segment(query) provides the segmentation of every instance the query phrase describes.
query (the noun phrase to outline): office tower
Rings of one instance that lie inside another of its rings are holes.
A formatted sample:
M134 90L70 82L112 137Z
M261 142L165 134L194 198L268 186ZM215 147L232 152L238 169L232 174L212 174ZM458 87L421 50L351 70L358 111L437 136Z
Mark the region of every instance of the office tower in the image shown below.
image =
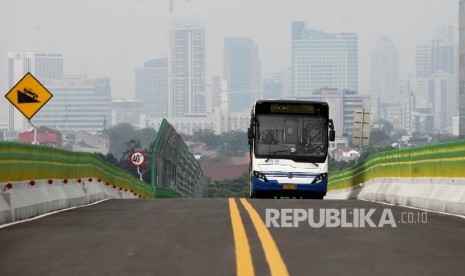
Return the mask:
M211 86L212 96L212 109L218 108L221 106L222 102L221 98L222 90L221 84L222 80L221 77L217 76L213 77Z
M168 60L166 57L161 59L156 59L145 62L143 68L137 68L135 72L136 98L142 102L143 112L148 117L168 117Z
M228 81L228 96L229 112L242 112L249 109L253 102L260 98L261 87L260 64L258 53L258 49L254 41L248 37L228 37L224 39L224 79Z
M457 67L456 47L454 44L453 26L441 26L436 28L435 37L432 42L432 46L431 53L432 57L431 62L431 69L432 73L443 71L450 74L456 74L457 72L456 65Z
M343 134L353 133L355 118L355 111L359 108L365 108L365 110L370 110L371 106L370 96L366 95L358 95L355 91L327 88L323 88L314 91L311 95L303 97L298 97L298 99L313 101L322 101L327 102L330 107L329 112L329 116L334 122L337 137L343 136Z
M19 51L9 52L7 56L8 58L8 86L10 89L29 72L37 78L43 84L53 79L61 79L63 76L63 58L62 54L52 53L47 53L42 51L32 50L21 50ZM9 132L24 129L24 123L23 116L20 112L16 110L14 106L10 104L9 107L9 115L8 128Z
M455 83L457 80L457 69L458 65L457 50L457 46L454 44L453 27L449 26L441 26L436 29L435 35L430 45L417 46L417 78L424 78L428 79L428 93L426 99L432 106L432 110L434 118L434 129L438 131L450 131L452 124L452 116L457 115L458 106L457 102L459 89ZM417 95L421 98L425 98L423 95Z
M416 46L416 74L417 78L421 78L422 77L426 78L430 76L432 71L431 66L431 46L419 45L420 46Z
M292 88L291 96L302 96L311 95L312 91L321 88L326 88L347 89L353 91L357 91L358 87L358 39L356 33L348 33L330 34L317 30L305 28L305 22L292 22L292 78L291 82Z
M459 135L460 139L465 139L465 0L460 0L459 3Z
M143 110L140 108L143 106L143 102L140 100L115 99L114 99L112 101L112 109L111 107L112 115L112 125L117 125L123 123L128 123L132 125L136 129L146 128L145 122L141 121L141 115L143 114Z
M289 77L288 72L276 72L272 74L271 78L265 79L263 82L263 98L266 99L277 99L286 97L288 94Z
M34 121L37 125L44 126L65 131L73 131L82 130L93 131L102 130L111 126L111 88L109 79L88 79L81 77L68 77L62 79L52 80L47 83L47 89L55 96L34 116Z
M278 79L265 79L263 82L263 98L266 99L278 99L282 98L282 90L283 83Z
M456 114L454 111L455 109L456 97L456 78L454 75L447 73L443 71L438 71L429 77L429 102L432 103L432 109L434 117L434 129L438 131L442 131L451 132L452 128L452 117Z
M188 20L180 20L173 22L170 37L169 76L169 111L170 117L182 117L187 115L206 114L206 79L205 31L200 21Z
M440 26L442 27L437 27L434 38L432 40L430 45L420 45L416 47L416 69L417 77L429 77L433 74L439 71L443 71L450 74L457 74L457 48L454 44L453 40L453 28L450 26Z
M371 53L371 64L370 87L370 92L373 99L379 99L383 103L393 103L400 97L399 80L399 64L398 51L390 39L384 36L378 40Z

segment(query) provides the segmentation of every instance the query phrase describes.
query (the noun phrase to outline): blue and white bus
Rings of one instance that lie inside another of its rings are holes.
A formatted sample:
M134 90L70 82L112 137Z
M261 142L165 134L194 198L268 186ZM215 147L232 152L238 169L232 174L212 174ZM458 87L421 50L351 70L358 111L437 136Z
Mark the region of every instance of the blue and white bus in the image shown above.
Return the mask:
M327 103L321 102L294 100L260 100L255 102L251 114L250 126L248 130L248 139L250 147L250 197L255 198L293 197L300 198L316 198L321 199L326 195L327 187L328 159L328 149L329 141L334 141L335 135L333 122L329 117L329 107Z

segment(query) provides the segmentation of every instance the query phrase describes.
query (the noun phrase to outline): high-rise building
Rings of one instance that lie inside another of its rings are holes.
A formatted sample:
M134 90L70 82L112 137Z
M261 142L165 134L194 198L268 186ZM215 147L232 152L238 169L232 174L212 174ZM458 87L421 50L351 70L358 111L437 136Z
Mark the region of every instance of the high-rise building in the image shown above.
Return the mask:
M276 72L272 74L271 78L265 79L264 78L263 85L263 98L266 99L276 99L283 98L288 96L288 91L289 79L288 72Z
M52 80L47 83L47 89L54 95L49 101L34 117L35 124L65 131L75 131L82 130L93 131L102 130L111 126L111 91L109 79L87 79L80 77L69 77L61 79Z
M432 40L430 45L420 45L416 47L416 69L417 77L429 77L433 74L439 71L443 71L447 73L455 75L457 72L457 48L454 44L453 40L453 27L449 26L441 26L436 29L434 38Z
M348 33L330 34L317 30L305 28L305 22L296 21L292 23L292 77L291 84L292 88L290 96L305 96L310 95L315 89L326 88L347 89L354 91L358 91L358 39L356 33Z
M429 77L429 102L432 103L432 109L434 116L434 129L438 131L446 131L450 134L452 131L452 118L456 113L456 107L455 105L457 101L456 96L456 76L443 71L438 71Z
M265 79L263 82L263 98L266 99L278 99L282 98L282 86L283 86L282 82L278 79Z
M416 63L417 79L428 79L428 92L425 96L418 92L417 96L421 99L425 99L430 103L432 107L434 126L434 131L446 131L451 132L452 128L452 117L456 115L458 111L457 96L459 89L455 83L457 80L457 70L458 64L457 51L457 47L454 43L453 27L449 26L441 26L436 29L435 35L430 45L417 46Z
M431 46L419 45L416 48L416 75L418 78L422 77L426 78L430 76L432 71L431 66Z
M187 115L206 114L206 61L205 38L205 31L201 22L193 20L180 20L173 22L170 37L169 76L169 113L171 117L182 117Z
M112 99L112 125L116 125L122 123L128 123L132 125L136 129L145 128L144 122L141 122L141 115L144 113L140 106L143 106L143 102L140 100Z
M254 41L248 37L228 37L224 39L224 79L228 81L228 102L230 112L241 112L249 109L253 102L261 96L260 89L261 84L260 63L258 55L258 49Z
M390 39L384 36L377 41L377 42L371 53L371 65L370 88L370 92L373 99L379 99L383 103L394 103L400 95L399 82L399 64L398 51Z
M156 59L145 62L143 68L137 68L135 74L135 84L136 86L135 90L136 98L142 102L143 111L147 117L168 117L168 59L163 57L162 59Z
M439 71L443 71L447 73L455 75L457 72L457 47L454 43L454 32L452 26L439 26L436 30L434 39L432 40L431 55L431 72L434 73Z
M10 89L28 73L28 72L35 76L43 84L53 79L61 79L63 76L63 55L58 53L47 53L42 51L32 50L20 50L22 51L8 52L8 85ZM24 123L23 117L20 112L16 110L14 106L10 104L9 107L9 113L8 130L11 132L24 129L25 124Z
M222 104L221 99L222 90L221 83L222 79L220 78L222 77L216 76L212 78L211 91L212 91L211 96L212 99L211 100L212 109L219 108L221 105Z
M365 110L371 110L371 101L369 95L359 95L354 91L324 88L324 89L315 90L312 95L301 97L297 97L300 99L314 101L322 101L327 102L330 107L329 112L329 116L334 122L335 131L337 136L343 136L344 132L346 134L353 133L355 118L355 111L359 108L365 108Z
M459 3L459 136L461 139L465 139L465 0L460 0Z

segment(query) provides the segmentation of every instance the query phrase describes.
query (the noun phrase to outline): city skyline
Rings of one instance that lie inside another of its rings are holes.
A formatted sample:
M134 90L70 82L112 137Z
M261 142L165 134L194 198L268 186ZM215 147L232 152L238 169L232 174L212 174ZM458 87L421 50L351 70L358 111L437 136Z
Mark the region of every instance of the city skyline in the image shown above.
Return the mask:
M323 88L328 88L347 89L353 91L358 91L358 36L354 33L342 33L332 34L319 30L308 28L305 22L295 20L292 24L292 41L291 92L290 96L309 96L316 90Z
M70 74L85 74L90 78L107 77L111 79L112 91L115 97L134 98L134 69L147 60L168 56L169 33L171 22L177 18L197 18L203 21L206 31L207 81L216 75L221 75L222 65L223 38L229 36L248 36L255 40L261 55L263 78L268 78L273 72L286 70L290 65L290 46L291 21L302 20L310 27L331 33L354 32L359 36L359 87L361 92L367 89L369 81L369 51L381 35L387 35L399 49L400 59L400 72L414 72L415 46L429 43L432 38L435 27L441 25L451 25L457 31L458 2L454 0L440 1L367 1L357 0L348 2L339 0L321 1L265 1L259 0L251 2L243 0L235 1L174 1L174 10L170 13L168 1L131 1L121 0L81 1L77 3L65 3L55 0L33 1L0 1L0 34L2 38L0 49L0 89L7 93L6 66L6 52L24 49L34 49L63 53L65 60L65 73ZM15 20L18 11L22 12L22 22ZM5 112L0 112L0 118L6 118ZM7 104L2 101L0 105L1 110Z

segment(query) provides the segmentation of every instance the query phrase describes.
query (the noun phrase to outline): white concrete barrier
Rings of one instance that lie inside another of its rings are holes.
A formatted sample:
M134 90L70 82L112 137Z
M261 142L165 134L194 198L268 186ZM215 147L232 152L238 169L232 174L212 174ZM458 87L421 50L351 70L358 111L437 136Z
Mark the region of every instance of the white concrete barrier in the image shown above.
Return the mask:
M392 204L416 207L436 211L446 212L452 214L465 215L465 179L433 178L379 178L367 182L347 189L336 190L328 192L325 199L360 199L374 201L384 202Z
M95 179L90 180L88 179L83 180L79 183L76 179L68 180L66 184L62 179L52 179L50 185L49 180L36 180L32 186L29 181L23 182L0 183L0 224L22 220L61 209L72 207L81 206L105 199L125 199L137 198L134 194L129 191L120 190Z

